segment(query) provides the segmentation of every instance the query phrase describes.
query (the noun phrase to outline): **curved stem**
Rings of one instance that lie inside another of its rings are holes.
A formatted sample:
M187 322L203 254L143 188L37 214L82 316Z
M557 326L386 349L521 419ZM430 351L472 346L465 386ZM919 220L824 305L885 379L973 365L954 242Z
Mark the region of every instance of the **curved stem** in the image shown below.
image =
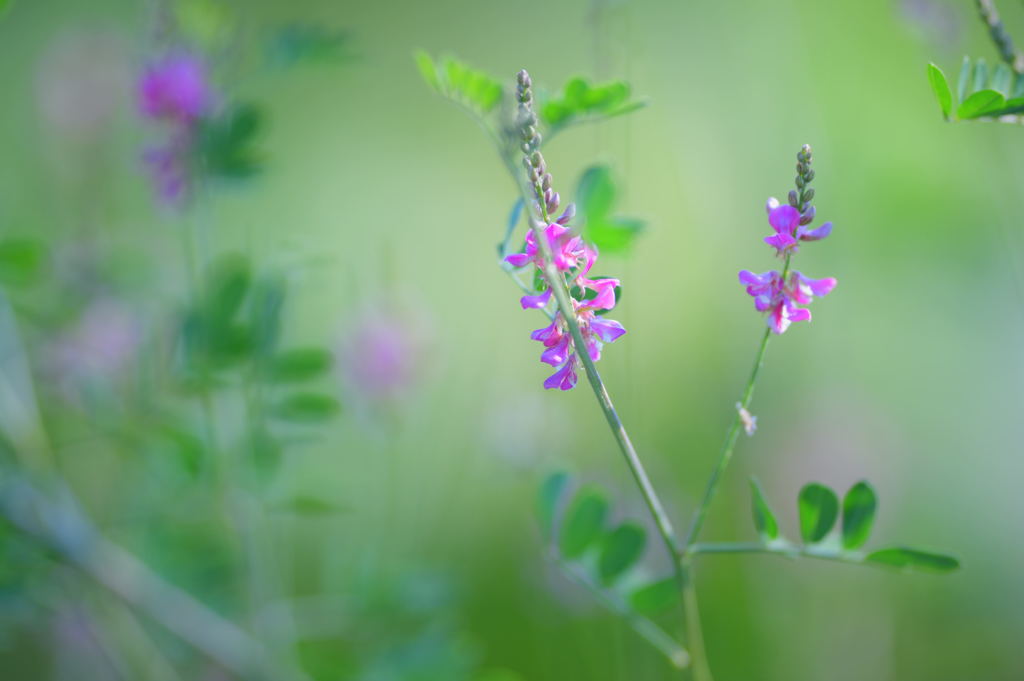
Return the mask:
M554 294L558 308L570 332L577 356L582 363L589 382L620 450L640 490L674 566L676 578L682 590L685 582L681 561L683 556L671 523L643 465L613 404L594 362L590 356L576 317L576 313L564 279L554 266L554 258L544 233L549 218L540 188L536 186L535 190L543 222L531 221L536 242L543 255L545 265L543 272Z
M752 399L758 376L763 365L769 340L772 334L771 328L767 328L763 334L753 367L719 455L718 462L708 482L702 501L695 514L684 545L684 554L688 554L692 546L697 540L705 522L711 504L716 494L722 478L731 460L742 424L741 412L748 409ZM785 281L789 274L791 256L787 254L781 280Z
M737 409L720 452L717 464L708 482L701 504L695 513L685 544L688 550L695 542L705 522L711 504L716 494L722 478L731 460L742 424L740 409L747 409L751 401L757 378L764 361L767 347L771 334L771 329L766 329L762 337L753 368L744 390L740 405Z

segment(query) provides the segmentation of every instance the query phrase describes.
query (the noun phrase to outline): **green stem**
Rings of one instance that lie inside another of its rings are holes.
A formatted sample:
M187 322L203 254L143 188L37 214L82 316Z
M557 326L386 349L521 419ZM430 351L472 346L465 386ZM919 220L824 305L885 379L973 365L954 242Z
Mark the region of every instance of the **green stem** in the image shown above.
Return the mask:
M702 501L695 514L686 539L684 553L689 553L691 547L696 542L703 527L712 502L717 492L723 476L731 461L743 420L741 413L749 408L760 371L764 363L767 347L773 331L768 327L763 334L752 370L735 413L719 455L718 462L708 482ZM787 254L781 280L786 281L789 274L791 256Z
M686 579L682 594L686 631L693 661L693 675L694 681L713 681L705 649L695 586L692 571L686 569Z
M711 554L761 554L772 555L792 559L801 557L806 558L851 564L864 564L864 555L858 552L840 552L828 547L800 546L781 540L776 540L769 544L750 542L696 543L689 548L690 555Z
M671 523L643 465L614 406L597 369L588 352L565 281L553 264L553 255L543 231L549 220L542 193L539 187L534 187L540 207L542 222L533 221L532 228L545 262L543 272L554 295L559 309L572 337L576 355L582 363L590 384L615 439L637 484L675 568L675 575L681 589L685 582L681 564L682 554ZM529 197L523 196L528 207L530 202Z

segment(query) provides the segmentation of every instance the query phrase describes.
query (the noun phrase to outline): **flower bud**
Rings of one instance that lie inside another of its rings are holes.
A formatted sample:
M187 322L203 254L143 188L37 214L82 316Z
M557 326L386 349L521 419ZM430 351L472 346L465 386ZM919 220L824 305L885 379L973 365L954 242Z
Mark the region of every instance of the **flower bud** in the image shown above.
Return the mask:
M799 222L801 225L805 225L809 224L814 220L816 211L814 205L808 206L801 216Z
M799 198L797 192L794 190L790 190L788 194L788 204L794 207L799 207Z
M555 192L549 197L546 196L546 207L549 214L556 212L559 206L560 202L560 198L559 193Z
M575 204L569 204L563 212L558 218L556 222L560 224L565 225L574 217L576 213L576 209Z

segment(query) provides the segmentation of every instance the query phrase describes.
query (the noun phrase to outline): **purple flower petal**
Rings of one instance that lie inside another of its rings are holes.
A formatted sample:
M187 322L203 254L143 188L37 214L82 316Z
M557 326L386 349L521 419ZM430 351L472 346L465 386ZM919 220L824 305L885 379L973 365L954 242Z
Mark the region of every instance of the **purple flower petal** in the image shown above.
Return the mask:
M813 241L822 239L828 236L832 230L832 222L827 222L813 230L808 230L800 235L800 240L805 241Z
M614 320L595 317L590 323L590 330L599 338L603 341L609 343L613 342L626 333L626 330L620 322Z
M575 355L572 355L566 363L547 379L543 383L545 389L551 389L558 388L564 391L572 389L576 385L577 377L574 368L576 361Z
M785 233L790 235L794 234L795 230L798 225L800 218L800 212L795 208L787 204L779 206L771 210L769 217L769 223L777 233Z
M794 251L796 250L797 240L787 233L780 233L766 237L763 240L765 243L773 247L780 253L784 252L791 249Z
M569 335L564 335L558 343L544 351L541 356L541 361L552 366L558 366L565 362L569 353Z
M523 267L530 263L531 259L530 256L525 253L517 253L506 256L504 261L515 267Z
M546 306L552 295L552 290L549 288L541 294L530 296L523 296L521 299L521 305L523 309L542 308Z

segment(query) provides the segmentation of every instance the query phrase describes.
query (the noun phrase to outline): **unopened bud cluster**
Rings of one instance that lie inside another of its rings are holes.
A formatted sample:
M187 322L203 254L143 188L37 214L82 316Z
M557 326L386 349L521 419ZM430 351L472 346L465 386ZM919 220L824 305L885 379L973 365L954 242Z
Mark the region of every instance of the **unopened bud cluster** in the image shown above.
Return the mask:
M533 105L532 83L529 75L524 69L517 74L518 121L521 134L521 148L528 182L538 196L538 204L545 218L555 213L560 206L560 195L552 189L552 176L547 171L546 163L540 149L542 138L537 128L538 121Z
M540 149L541 137L538 131L530 78L525 70L517 74L518 123L521 137L521 148L528 182L536 198L535 205L534 228L527 231L524 252L507 255L505 261L514 268L536 266L543 284L540 291L522 297L520 303L523 309L551 309L554 293L553 286L567 286L572 310L559 309L549 312L551 324L533 332L531 338L545 345L540 360L556 369L545 381L544 388L570 390L576 385L582 352L593 362L599 361L604 344L613 342L627 332L619 322L606 318L604 314L616 306L619 280L609 278L593 279L587 278L598 257L597 249L588 244L567 225L575 214L575 207L570 203L558 218L552 217L559 208L559 194L553 190L552 179ZM585 347L577 348L566 315L573 320Z
M810 203L814 196L814 189L809 186L816 175L811 167L812 159L812 150L810 145L804 144L797 155L797 163L796 167L797 175L795 179L796 189L789 192L788 203L799 211L801 216L799 221L801 225L806 225L813 221L815 214L815 208Z

